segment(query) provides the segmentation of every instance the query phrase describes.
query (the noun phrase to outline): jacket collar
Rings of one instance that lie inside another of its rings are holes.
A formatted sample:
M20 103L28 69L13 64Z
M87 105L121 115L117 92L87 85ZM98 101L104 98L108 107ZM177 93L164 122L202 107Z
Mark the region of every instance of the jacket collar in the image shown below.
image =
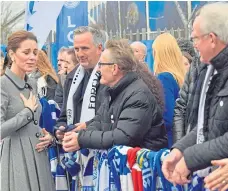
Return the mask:
M74 77L74 75L76 71L79 66L79 63L69 74L68 73L66 78L72 80ZM88 69L90 70L85 70L86 73L88 73L88 75L91 75L93 70L94 69Z
M71 79L72 80L76 71L78 67L77 66L68 74L67 74L66 78L69 79Z
M225 69L228 68L228 46L226 46L220 53L211 60L211 63L218 72L220 72Z
M25 79L23 80L20 78L15 74L8 68L7 67L5 71L5 75L18 89L22 90L26 88L32 89L31 85L27 83L28 79L28 77L29 76L25 75Z
M134 72L130 72L126 74L115 86L111 88L109 87L107 90L109 93L113 101L126 87L134 81L138 79L138 77L136 73Z

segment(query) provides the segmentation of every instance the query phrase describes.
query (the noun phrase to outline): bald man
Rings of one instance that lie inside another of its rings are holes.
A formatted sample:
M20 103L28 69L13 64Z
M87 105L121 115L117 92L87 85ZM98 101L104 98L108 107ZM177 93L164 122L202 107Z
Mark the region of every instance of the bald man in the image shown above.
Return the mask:
M145 58L147 53L147 49L146 45L139 41L136 41L134 42L130 45L133 50L135 57L139 60L137 61L144 62L145 60Z

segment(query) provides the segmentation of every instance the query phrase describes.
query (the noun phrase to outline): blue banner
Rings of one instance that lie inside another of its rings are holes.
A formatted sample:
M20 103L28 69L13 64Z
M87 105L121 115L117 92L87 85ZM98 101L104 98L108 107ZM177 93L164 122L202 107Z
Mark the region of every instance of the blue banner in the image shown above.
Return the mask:
M145 44L147 47L147 55L145 59L145 63L146 62L148 66L152 73L154 70L154 63L153 54L152 45L154 41L155 40L142 40L141 42Z
M146 2L144 1L121 1L120 3L121 19L121 23L122 29L125 29L128 34L129 29L130 30L132 30L132 32L136 32L137 29L141 30L142 28L146 28Z
M164 18L164 8L165 2L163 1L149 1L149 24L151 31L153 31L157 30L158 27L156 25L158 20L161 21L160 19Z
M52 43L50 46L51 54L51 58L52 64L56 72L57 70L58 72L58 68L57 64L58 60L57 62L57 55L58 57L57 52L58 54L56 43Z
M4 45L0 44L1 50L3 53L5 57L6 54L6 45Z
M64 3L64 4L57 20L56 37L56 48L57 52L62 46L68 47L73 46L73 30L79 26L88 26L88 2L84 1L69 1Z

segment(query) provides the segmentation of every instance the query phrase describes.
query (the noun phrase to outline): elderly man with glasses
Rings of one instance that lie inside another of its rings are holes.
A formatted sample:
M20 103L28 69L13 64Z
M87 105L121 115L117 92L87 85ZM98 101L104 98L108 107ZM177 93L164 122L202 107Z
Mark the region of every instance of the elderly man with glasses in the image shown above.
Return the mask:
M168 157L163 162L162 170L166 178L170 181L176 184L184 184L189 182L188 178L191 173L197 178L197 182L203 182L203 178L207 176L214 169L211 165L211 160L217 160L228 157L228 72L228 13L228 3L224 2L219 2L206 5L199 10L194 21L192 35L194 46L199 52L201 62L206 63L201 69L194 86L193 95L190 101L191 105L188 124L194 129L174 145L172 150ZM220 181L227 184L227 180L221 179Z
M106 43L106 48L101 56L99 64L99 70L101 74L100 84L106 85L103 103L97 113L92 122L88 125L86 129L80 130L77 134L70 132L66 133L63 140L63 146L64 150L69 152L77 150L81 148L104 149L108 149L115 145L126 145L126 146L146 148L156 151L166 147L167 143L166 131L163 123L161 110L153 95L145 83L140 79L135 71L137 61L127 41L123 40L111 40Z

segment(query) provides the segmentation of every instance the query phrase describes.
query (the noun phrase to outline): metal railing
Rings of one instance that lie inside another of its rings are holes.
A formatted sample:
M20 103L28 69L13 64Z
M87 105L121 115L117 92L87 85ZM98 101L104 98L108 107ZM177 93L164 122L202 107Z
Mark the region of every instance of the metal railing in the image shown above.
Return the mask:
M118 30L114 32L110 30L109 32L108 30L109 38L110 39L117 39L124 38L128 39L132 41L150 40L153 40L159 35L165 32L167 32L174 36L177 39L182 38L186 38L186 36L185 29L181 29L179 28L175 29L173 28L169 29L165 28L164 30L158 29L155 31L150 31L149 34L149 40L147 37L147 33L146 28L142 28L141 30L137 29L136 32L132 32L132 30L127 31L125 30L122 31L120 35L120 33Z

